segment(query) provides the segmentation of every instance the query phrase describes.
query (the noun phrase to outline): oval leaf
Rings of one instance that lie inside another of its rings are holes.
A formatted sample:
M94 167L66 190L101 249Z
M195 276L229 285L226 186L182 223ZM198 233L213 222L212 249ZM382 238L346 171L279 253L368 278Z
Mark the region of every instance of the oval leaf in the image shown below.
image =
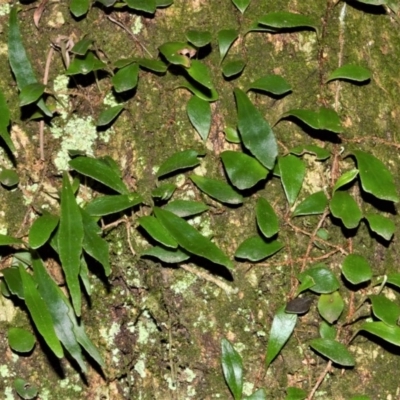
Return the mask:
M305 174L306 170L305 166L303 161L297 157L292 155L286 155L288 156L278 158L279 167L281 176L281 181L288 201L290 205L293 205L301 189Z
M224 131L225 135L227 141L233 143L241 143L240 134L239 136L238 130L232 127L226 127Z
M394 302L382 295L368 295L369 298L372 304L372 309L375 316L380 320L389 325L397 326L400 315L400 307Z
M234 76L241 74L246 64L243 60L233 60L235 61L230 61L224 64L222 68L222 72L225 78L231 78Z
M233 43L238 37L238 33L236 30L232 29L227 29L229 30L222 30L218 32L218 43L221 62L222 62L226 55L229 49Z
M164 208L165 209L173 213L182 218L191 216L202 213L208 210L208 206L201 202L196 201L184 200L175 200L168 203Z
M38 389L36 385L33 385L23 379L19 378L18 378L14 380L14 387L16 391L21 398L25 400L30 400L36 398L38 394Z
M324 321L322 321L320 325L319 330L320 336L324 339L330 339L334 340L337 334L337 331L334 326L331 325Z
M341 366L350 367L354 366L355 362L354 358L344 345L334 340L328 339L324 339L318 338L310 341L310 346L316 351L329 359L333 362Z
M369 70L363 67L354 65L347 64L338 68L331 73L328 78L326 82L338 79L343 79L358 82L362 82L367 80L371 78L371 74Z
M309 196L298 205L293 212L293 216L312 215L322 214L324 211L328 203L328 199L324 192L325 191L321 191L313 194Z
M319 298L317 307L320 314L325 320L331 324L338 320L343 311L344 307L344 302L339 292L335 290L335 292L328 294L321 294Z
M117 118L117 117L121 112L124 108L124 105L117 105L112 107L101 112L96 124L98 126L102 126L110 124L113 120Z
M197 97L198 96L194 96L187 102L187 113L190 121L203 140L205 141L208 137L211 126L211 108L209 102Z
M312 303L313 299L311 296L307 296L303 297L298 297L288 302L285 308L285 312L288 313L299 314L304 314L308 312Z
M229 388L230 389L235 400L239 400L242 398L243 384L243 368L241 356L239 354L232 345L227 339L223 338L221 341L221 346L222 350L221 361L224 376Z
M344 225L348 229L353 229L357 227L362 217L362 214L356 202L351 195L346 192L340 191L336 191L333 196L330 203L330 209L334 217L341 219Z
M391 240L395 230L395 224L391 219L381 215L369 213L365 216L368 222L370 229L374 232L388 241Z
M7 187L11 187L16 186L19 182L19 177L16 171L15 171L11 169L3 169L0 174L0 180L1 184Z
M268 242L259 236L254 236L247 239L240 244L235 254L235 258L246 259L253 262L257 262L271 256L283 248L285 246L277 240L270 241Z
M358 169L353 169L349 171L348 171L341 175L337 181L336 182L333 188L333 193L338 189L351 182L356 178L359 172Z
M256 216L257 224L259 228L262 233L266 238L270 238L277 234L279 230L279 221L277 216L274 210L267 200L263 198L258 198L256 206Z
M267 75L260 78L253 82L250 86L248 90L253 90L266 92L271 93L277 96L280 96L289 92L293 89L291 87L282 76L278 75L270 74L272 75Z
M71 0L69 7L71 12L74 16L78 18L84 15L88 12L90 4L90 0Z
M367 260L363 256L356 254L350 254L346 256L343 262L342 268L342 272L346 279L351 283L356 285L370 280L372 277L372 270Z
M30 352L33 348L35 344L35 339L34 335L30 332L24 329L18 328L10 328L7 335L9 344L11 348L15 351L19 352L24 353Z
M153 216L143 216L138 219L138 223L142 226L153 239L157 241L163 245L167 247L176 248L178 247L178 243L176 241L171 235L167 229Z
M310 287L310 290L316 293L331 293L339 289L339 282L335 275L323 264L317 264L317 265L299 274L298 279L302 282L308 278L306 277L311 277L314 283L314 285Z
M214 86L211 79L211 75L209 70L207 66L201 62L197 60L192 60L191 63L190 67L186 70L189 76L193 79L198 83L208 89L209 91L214 90Z
M29 234L29 244L32 249L36 249L40 247L46 243L49 239L52 233L58 224L59 218L46 212L41 216L35 220L30 229Z
M211 42L212 38L211 33L207 31L190 30L186 32L186 36L187 40L193 44L195 46L199 48L207 45Z
M239 11L243 14L247 8L250 2L250 0L232 0L233 4L237 7Z
M162 163L156 174L158 178L164 175L166 175L181 169L192 168L196 166L200 163L198 159L199 154L197 151L190 149L191 150L186 150L175 153Z
M137 86L139 69L139 65L136 63L131 64L118 70L116 74L112 78L112 83L116 92L119 93L133 89Z

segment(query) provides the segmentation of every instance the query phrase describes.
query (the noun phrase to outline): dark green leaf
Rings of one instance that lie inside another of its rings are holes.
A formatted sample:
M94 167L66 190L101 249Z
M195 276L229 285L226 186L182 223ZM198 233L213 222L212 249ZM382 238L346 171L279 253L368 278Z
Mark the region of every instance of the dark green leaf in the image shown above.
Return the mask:
M266 359L266 366L268 367L270 364L280 352L287 341L290 337L293 331L297 321L297 314L289 314L285 312L285 306L281 306L278 310L273 320L271 329L268 341Z
M355 365L355 361L354 358L344 345L334 340L318 338L310 341L310 346L316 351L329 359L340 366L351 367Z
M102 126L110 124L121 112L124 108L124 105L116 105L101 112L97 121L96 125L98 126Z
M11 152L15 152L15 147L11 139L8 129L10 122L10 114L8 106L5 98L4 95L0 89L0 136L4 141L9 148Z
M24 300L24 296L23 285L20 273L18 267L10 267L3 269L2 272L4 279L10 292L14 295L19 296L17 297Z
M155 189L151 192L152 197L161 199L161 200L165 201L169 199L173 194L176 189L176 185L175 185L171 183L168 183L161 185Z
M340 191L336 191L333 195L330 204L330 209L334 217L341 219L344 225L348 229L353 229L357 227L362 217L362 214L356 202L351 195L346 192Z
M316 156L316 160L322 161L325 160L330 157L330 152L324 148L314 145L300 145L291 149L290 152L293 154L300 156L306 153L314 154Z
M331 73L328 78L327 82L338 79L343 79L351 81L360 82L366 81L371 78L371 74L369 70L363 67L354 65L347 64L338 68Z
M356 285L361 283L369 281L372 277L372 271L370 266L367 260L363 256L356 254L350 254L346 256L343 262L342 268L342 272L346 279L351 283Z
M232 127L226 127L224 131L225 135L227 141L233 143L241 143L240 134L239 136L238 130Z
M238 37L238 32L234 29L229 29L225 30L222 30L218 32L218 43L221 62L222 62L226 55L233 42L235 42Z
M265 240L259 236L254 236L245 240L241 243L236 251L235 258L246 259L253 262L257 262L271 256L283 248L283 244L276 240L268 241Z
M370 229L374 232L388 241L391 239L395 231L395 224L391 219L384 216L377 214L369 213L365 215L368 222Z
M256 216L257 224L259 228L262 233L266 238L270 238L277 234L279 230L279 221L276 214L274 210L267 200L261 197L257 200L256 209Z
M254 106L243 91L239 89L235 89L234 91L236 99L238 114L238 126L243 143L248 150L268 169L271 170L274 166L278 152L275 138L271 128L261 114Z
M200 163L197 157L200 155L196 150L189 149L191 150L186 150L175 153L162 163L158 170L156 174L157 178L171 173L181 169L192 168L196 166Z
M71 50L71 51L73 54L77 54L83 56L85 55L91 46L93 42L93 40L89 38L85 37L79 41L75 44Z
M141 58L136 58L135 60L139 65L141 67L148 70L159 73L163 73L167 71L168 66L162 61L161 60L157 60Z
M88 12L90 4L90 0L71 0L70 5L70 10L73 15L78 18L84 15Z
M44 245L49 239L52 233L57 226L59 221L59 218L45 211L42 216L35 220L31 227L29 231L29 244L32 249L36 249Z
M333 188L333 193L340 188L353 181L357 176L359 172L358 169L353 169L351 170L350 170L341 175L336 182Z
M250 395L243 398L243 400L267 400L267 396L266 392L264 388L260 388L262 389L259 389L255 392Z
M0 246L12 245L23 244L23 241L20 239L16 238L6 235L0 234Z
M24 329L18 328L10 328L7 333L9 345L13 350L18 352L25 353L30 352L33 348L35 344L35 339L34 335L30 332Z
M339 318L343 311L344 307L344 302L339 292L335 290L335 292L327 294L321 294L319 298L317 307L320 314L326 321L332 324Z
M294 387L288 387L287 390L287 395L285 398L285 400L303 400L307 397L307 393L302 389Z
M324 211L328 203L328 199L323 190L312 194L305 199L299 204L298 204L293 213L293 216L312 215L322 214Z
M11 187L16 186L19 182L19 177L15 170L9 169L3 169L0 173L0 180L1 184L7 187Z
M211 102L216 101L218 98L218 94L215 89L210 90L202 86L200 86L188 81L184 82L186 83L180 85L179 87L188 89L189 91L199 98L206 101Z
M285 311L286 313L299 314L304 314L308 312L312 303L313 299L311 296L307 296L303 297L297 297L293 299L286 304Z
M288 156L278 158L279 167L281 176L281 181L288 201L290 205L293 205L301 189L305 174L306 170L305 166L303 161L297 157L292 155L286 155Z
M213 243L208 239L201 235L199 232L183 219L168 211L155 207L154 212L157 218L171 234L181 247L182 247L187 251L191 253L207 259L214 263L222 265L228 268L233 268L233 264L225 254Z
M225 63L222 67L222 72L225 77L228 78L241 74L246 65L245 61L241 60L233 60L235 61L230 61Z
M211 75L209 70L207 66L201 62L197 60L192 60L190 67L187 70L188 75L194 80L209 90L215 90L214 86L211 79Z
M77 157L69 162L69 165L78 172L95 180L100 182L106 186L122 194L129 194L128 190L118 174L106 163L98 159L87 157Z
M118 70L116 74L112 78L112 83L116 92L119 93L130 90L136 87L138 82L139 65L137 63L133 63L129 65Z
M173 213L182 218L191 216L202 213L208 210L208 206L201 202L196 201L184 200L175 200L168 203L164 208L165 209Z
M257 184L260 180L265 179L269 171L254 158L241 152L229 151L224 151L221 155L225 170L232 184L239 189L242 190L248 189Z
M157 241L166 247L175 248L179 247L177 241L173 238L169 232L155 217L151 216L143 216L138 219L138 223L142 226L153 239Z
M119 195L110 195L98 197L94 199L85 207L85 211L92 216L102 216L120 212L140 204L143 200L141 196L135 193L129 193L131 194Z
M87 264L85 257L81 257L81 260L80 271L79 275L84 287L87 294L90 298L92 291L92 289L89 278L89 272ZM107 253L108 251L108 243L107 245ZM108 252L107 255L108 257Z
M330 339L334 340L336 338L337 332L337 331L334 326L331 325L324 321L322 321L320 325L319 331L320 335L323 339Z
M243 197L229 185L225 182L196 175L191 175L190 178L195 184L198 188L209 196L215 199L220 202L230 204L241 204L243 201Z
M181 65L185 67L185 68L189 68L191 64L191 57L195 55L197 51L194 47L184 42L167 42L160 46L159 49L160 52L165 58L169 63L176 65Z
M190 30L186 32L186 39L190 42L195 46L199 48L207 45L211 42L212 38L211 33L207 31Z
M400 315L400 307L394 302L390 300L386 297L382 295L368 295L369 298L372 304L372 309L375 316L380 320L389 325L393 325L393 326L397 325Z
M311 276L307 275L303 277L302 276L301 283L298 287L295 295L297 296L301 293L309 289L315 285L314 279Z
M156 10L156 0L124 0L127 5L134 10L143 11L147 13L154 14Z
M397 194L397 190L394 183L392 174L390 172L382 162L371 154L358 150L353 151L353 153L356 158L363 190L371 194L380 199L389 201L398 202L399 198Z
M38 390L37 386L30 383L21 378L18 378L14 380L14 384L13 384L16 391L21 398L25 400L30 400L36 398L38 394Z
M28 105L37 101L43 94L45 89L45 85L41 84L42 83L35 82L22 87L19 95L20 105L22 107L26 105Z
M338 280L334 274L323 264L317 264L317 265L299 274L298 278L302 283L309 276L314 281L314 285L310 287L310 290L316 293L331 293L339 289L340 284Z
M243 14L247 8L250 2L250 0L232 0L233 4L237 7L239 11Z
M262 77L251 83L248 90L253 90L266 92L271 93L277 96L280 96L289 92L292 90L291 86L287 82L282 76L278 75L271 74Z
M386 341L397 346L400 346L400 327L398 326L387 325L386 323L379 321L377 322L366 322L360 327L359 331L365 331L377 336Z
M239 400L242 398L243 384L243 367L242 360L240 355L235 349L231 343L226 339L222 337L221 344L222 351L221 362L224 376L229 388L230 389L235 400Z
M91 72L101 69L103 69L106 65L95 56L92 51L88 51L85 56L81 56L77 55L70 64L66 72L64 72L68 75L75 75L79 74L86 75Z
M309 28L313 29L318 32L318 27L315 21L311 18L307 16L299 14L292 13L285 11L278 12L272 12L264 16L258 20L258 23L277 30L284 29L292 29Z
M190 120L192 124L203 140L205 141L208 137L211 125L211 108L209 102L200 98L194 95L187 103L187 113Z
M170 263L179 263L185 261L190 258L190 255L178 248L176 249L166 248L159 246L154 246L142 252L140 256L149 256L154 257L158 259L163 262Z

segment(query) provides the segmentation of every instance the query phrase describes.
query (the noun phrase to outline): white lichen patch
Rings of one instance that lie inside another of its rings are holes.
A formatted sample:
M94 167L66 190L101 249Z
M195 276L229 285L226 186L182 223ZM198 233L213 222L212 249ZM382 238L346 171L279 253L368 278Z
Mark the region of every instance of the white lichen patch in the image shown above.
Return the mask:
M12 376L12 375L7 365L0 365L0 377L4 378L8 378Z
M140 33L143 28L143 24L140 16L136 16L133 18L133 22L131 26L131 30L134 35L136 35Z
M197 279L195 275L193 274L184 273L181 278L175 281L171 286L171 290L176 294L184 294L189 288Z
M3 296L0 296L0 321L4 321L9 322L13 321L14 318L16 314L17 310L15 307L13 302Z
M106 342L109 347L113 347L115 338L120 331L120 325L115 322L113 322L110 328L107 331L107 328L100 328L100 336L105 339Z
M10 4L7 3L3 4L0 3L0 16L4 16L9 14L10 12Z
M244 382L243 385L243 395L249 396L253 393L254 389L254 384L249 382Z
M155 343L155 335L157 332L157 327L150 315L148 311L144 311L141 316L139 320L135 326L129 326L128 328L130 332L135 333L135 331L138 335L137 343L143 345L149 343Z
M315 159L315 156L304 154L303 158L307 165L305 177L303 183L303 190L308 194L312 194L322 190L327 186L330 179L330 172L326 169L326 165L322 162Z
M134 369L139 375L143 380L146 376L146 370L144 357L143 354L136 363L134 367Z

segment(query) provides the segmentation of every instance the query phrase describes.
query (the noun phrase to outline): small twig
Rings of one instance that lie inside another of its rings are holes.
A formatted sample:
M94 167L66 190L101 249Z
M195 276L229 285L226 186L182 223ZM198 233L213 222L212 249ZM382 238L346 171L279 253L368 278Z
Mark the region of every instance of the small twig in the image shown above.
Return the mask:
M312 390L307 398L307 400L312 400L313 396L314 398L315 393L318 389L324 379L329 372L331 368L332 364L332 361L330 360L327 365L323 372L322 372Z

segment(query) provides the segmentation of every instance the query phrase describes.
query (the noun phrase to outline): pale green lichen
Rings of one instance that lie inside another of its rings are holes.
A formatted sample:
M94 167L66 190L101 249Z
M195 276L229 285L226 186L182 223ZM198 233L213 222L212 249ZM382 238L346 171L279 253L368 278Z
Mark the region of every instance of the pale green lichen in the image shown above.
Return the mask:
M196 375L193 370L189 369L190 368L185 368L182 373L186 382L191 383L195 379Z
M6 387L4 392L5 398L4 396L4 400L15 400L13 388L11 387Z
M137 362L134 367L134 370L139 374L142 379L146 377L146 370L144 357L142 356Z
M108 330L105 328L101 328L100 330L100 334L105 340L108 346L112 347L114 343L114 340L117 335L120 331L120 325L115 322L113 322L111 326Z
M0 4L0 16L4 16L9 14L10 12L10 5L6 3L7 4Z
M140 33L143 27L143 24L140 16L136 16L133 21L133 23L131 27L131 30L134 35L136 35Z
M188 289L197 279L195 275L186 273L184 274L183 274L181 278L176 280L171 286L171 290L176 294L181 294L186 293Z
M249 396L253 393L254 389L254 384L249 382L244 382L243 385L243 393L245 396Z
M7 365L0 365L0 375L2 378L6 378L11 377L11 374L9 369Z

